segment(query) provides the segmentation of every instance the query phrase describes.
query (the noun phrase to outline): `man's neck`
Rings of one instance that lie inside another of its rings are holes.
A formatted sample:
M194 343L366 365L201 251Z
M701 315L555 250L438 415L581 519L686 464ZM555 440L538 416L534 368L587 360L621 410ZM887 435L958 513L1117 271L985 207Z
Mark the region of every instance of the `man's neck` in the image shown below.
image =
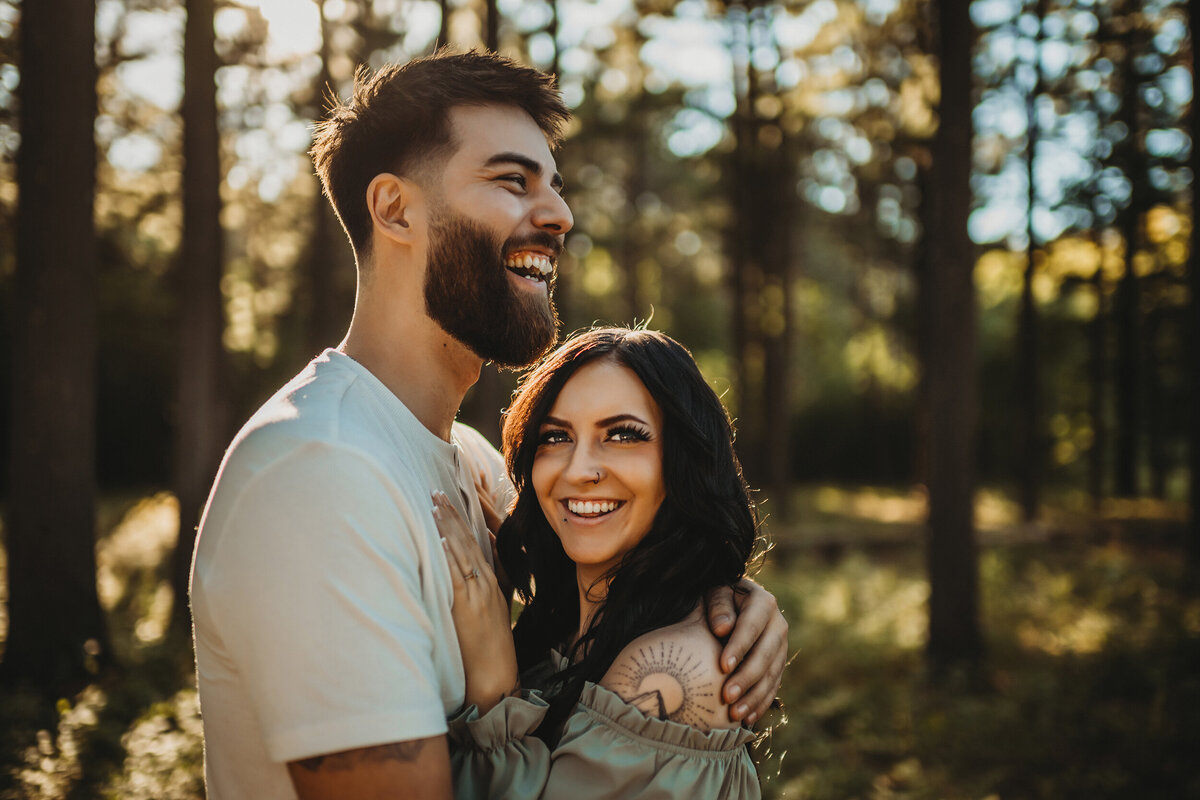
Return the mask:
M451 427L467 390L478 380L482 360L462 344L436 326L406 325L403 332L372 331L369 326L352 323L350 329L338 349L371 371L414 415L431 432L446 441L450 440Z

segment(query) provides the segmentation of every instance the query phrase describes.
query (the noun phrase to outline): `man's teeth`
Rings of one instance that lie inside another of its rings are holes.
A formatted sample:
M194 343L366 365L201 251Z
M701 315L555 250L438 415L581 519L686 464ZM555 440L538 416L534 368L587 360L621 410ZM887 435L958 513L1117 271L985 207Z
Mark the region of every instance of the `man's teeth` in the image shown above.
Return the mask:
M619 503L615 501L584 501L568 499L567 504L568 510L573 513L582 515L607 513L613 511L618 507Z
M542 254L526 253L519 253L509 257L505 262L506 267L518 269L535 270L544 276L550 275L554 269L550 258Z

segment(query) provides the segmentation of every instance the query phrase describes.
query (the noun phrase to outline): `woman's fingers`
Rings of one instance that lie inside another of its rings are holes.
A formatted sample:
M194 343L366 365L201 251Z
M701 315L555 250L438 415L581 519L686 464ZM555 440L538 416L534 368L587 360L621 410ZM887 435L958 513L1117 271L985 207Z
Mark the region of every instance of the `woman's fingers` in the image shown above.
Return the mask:
M477 494L487 529L494 535L499 529L500 525L503 521L504 517L496 508L491 495L480 480L476 485Z
M433 493L434 510L433 514L447 552L452 581L457 595L467 581L481 579L495 580L482 552L462 517L443 493Z

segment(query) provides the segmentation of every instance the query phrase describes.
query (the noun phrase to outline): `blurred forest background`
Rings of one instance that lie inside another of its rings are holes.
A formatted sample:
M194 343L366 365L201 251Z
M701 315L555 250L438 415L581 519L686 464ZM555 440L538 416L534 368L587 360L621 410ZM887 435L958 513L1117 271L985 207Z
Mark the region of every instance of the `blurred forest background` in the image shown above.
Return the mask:
M648 320L688 345L737 420L739 450L775 546L759 579L777 594L791 622L794 649L774 730L755 750L768 798L1200 797L1200 635L1197 408L1200 343L1195 231L1194 0L24 0L0 0L0 449L0 542L0 798L201 798L200 732L182 590L200 509L226 442L257 405L323 347L337 345L353 304L354 263L305 155L328 91L346 97L355 69L430 53L438 42L494 49L554 73L575 118L558 159L575 219L556 288L564 329ZM516 375L486 368L460 415L493 439Z

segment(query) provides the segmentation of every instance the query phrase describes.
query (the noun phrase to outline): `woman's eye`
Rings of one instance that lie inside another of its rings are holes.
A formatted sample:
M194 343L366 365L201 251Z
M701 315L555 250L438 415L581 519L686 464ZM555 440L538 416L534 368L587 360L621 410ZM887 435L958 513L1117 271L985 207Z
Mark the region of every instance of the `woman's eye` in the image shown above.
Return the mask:
M569 438L565 431L559 430L550 430L541 433L538 440L538 445L551 445L569 441Z
M650 437L649 433L640 429L631 427L624 427L614 429L609 432L609 437L611 441L622 443L648 441Z

